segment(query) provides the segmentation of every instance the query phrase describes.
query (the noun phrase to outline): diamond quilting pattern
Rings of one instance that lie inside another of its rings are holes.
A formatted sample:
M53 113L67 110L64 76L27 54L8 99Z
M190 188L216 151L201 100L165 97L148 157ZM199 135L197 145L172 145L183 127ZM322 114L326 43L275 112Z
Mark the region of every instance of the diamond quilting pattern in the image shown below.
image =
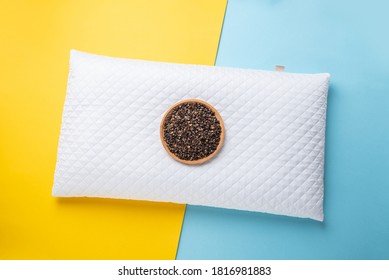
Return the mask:
M165 63L113 58L72 51L71 55L67 94L64 109L53 191L54 196L82 196L150 200L203 205L264 212L323 220L323 176L326 109L329 74L297 74L230 68ZM159 125L165 111L173 104L181 100L194 98L204 100L216 107L224 119L226 132L224 146L212 161L199 166L187 166L173 160L164 150L159 138Z

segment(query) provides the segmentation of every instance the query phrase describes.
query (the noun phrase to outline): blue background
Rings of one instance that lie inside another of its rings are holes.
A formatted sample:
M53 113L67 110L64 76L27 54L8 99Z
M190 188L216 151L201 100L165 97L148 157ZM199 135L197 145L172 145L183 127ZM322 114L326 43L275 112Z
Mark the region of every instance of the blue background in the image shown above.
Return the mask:
M315 221L266 214L193 206L188 206L183 226L177 259L389 259L389 34L389 2L384 1L254 0L230 0L227 8L216 65L274 70L276 64L286 65L286 71L310 73L329 72L331 76L327 118L325 177L325 223Z

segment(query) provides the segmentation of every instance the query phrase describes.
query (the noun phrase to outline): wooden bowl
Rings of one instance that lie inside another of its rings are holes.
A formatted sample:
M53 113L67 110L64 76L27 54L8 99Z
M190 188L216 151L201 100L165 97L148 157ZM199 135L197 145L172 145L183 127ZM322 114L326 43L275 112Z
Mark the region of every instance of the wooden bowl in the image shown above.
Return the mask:
M164 115L160 124L160 138L163 146L169 155L174 159L179 162L190 165L196 165L204 163L208 161L212 158L218 153L221 148L224 141L225 130L224 125L222 118L217 110L213 106L206 102L201 100L193 99L187 99L189 100L184 100L177 103L170 107ZM179 158L169 150L169 149L164 138L164 126L165 120L171 113L176 107L185 103L197 103L201 104L205 106L215 113L215 118L219 121L221 128L220 140L218 145L215 151L206 157L196 160L184 160Z

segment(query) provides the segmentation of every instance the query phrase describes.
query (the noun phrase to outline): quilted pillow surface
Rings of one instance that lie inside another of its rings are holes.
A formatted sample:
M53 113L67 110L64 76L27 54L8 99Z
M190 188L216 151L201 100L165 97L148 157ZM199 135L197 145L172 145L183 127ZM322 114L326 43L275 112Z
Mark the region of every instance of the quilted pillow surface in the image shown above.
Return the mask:
M280 72L156 62L106 57L71 50L70 68L58 152L53 191L53 196L72 197L102 197L184 203L246 210L323 220L323 185L326 109L329 74L296 74ZM168 155L160 142L159 127L164 114L174 103L186 99L199 99L208 102L218 110L224 120L225 138L221 151L210 161L201 165L187 165L177 162Z

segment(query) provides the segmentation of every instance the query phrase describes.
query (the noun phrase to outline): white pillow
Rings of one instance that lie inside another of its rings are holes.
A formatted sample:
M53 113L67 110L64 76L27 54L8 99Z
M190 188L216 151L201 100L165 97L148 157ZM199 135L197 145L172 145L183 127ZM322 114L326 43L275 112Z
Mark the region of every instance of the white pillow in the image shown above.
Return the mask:
M53 191L53 196L72 197L100 197L175 202L246 210L323 220L323 176L326 108L329 74L303 74L155 62L106 57L71 50L70 68L66 100L64 108ZM211 161L201 165L186 165L173 160L164 149L160 141L159 126L164 113L175 103L186 99L201 99L213 105L221 114L225 127L225 138L223 148Z

